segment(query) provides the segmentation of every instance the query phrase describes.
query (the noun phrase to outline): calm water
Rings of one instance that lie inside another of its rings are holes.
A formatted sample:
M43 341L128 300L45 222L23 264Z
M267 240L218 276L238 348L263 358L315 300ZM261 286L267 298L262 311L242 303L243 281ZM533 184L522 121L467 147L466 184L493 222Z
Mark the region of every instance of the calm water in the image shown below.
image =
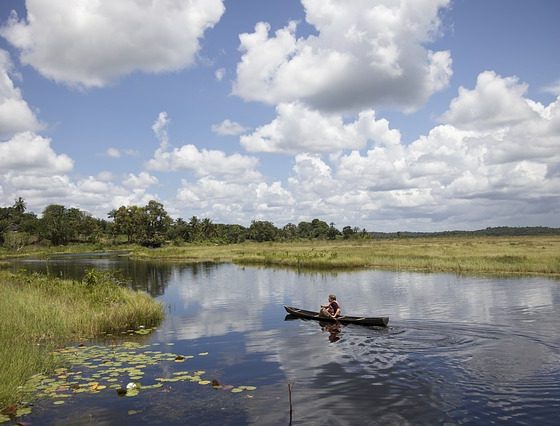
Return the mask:
M117 269L132 280L133 287L146 290L163 302L168 316L155 333L143 338L143 343L181 354L203 354L181 364L167 362L149 372L155 377L171 376L175 370L206 370L206 376L228 384L257 386L256 391L236 394L193 383L171 383L164 388L144 391L134 398L120 398L111 390L95 395L77 394L60 407L53 407L51 402L37 402L32 415L24 418L34 424L64 424L265 425L290 424L288 383L292 383L292 425L489 424L557 424L560 406L560 282L541 278L496 278L460 277L455 275L373 271L333 273L300 273L288 270L242 267L229 264L179 265L160 265L106 257L68 257L56 260L19 263L22 267L68 277L79 277L85 268ZM315 310L331 292L336 293L345 313L390 316L390 328L380 329L349 325L337 330L327 330L317 322L285 319L284 304Z

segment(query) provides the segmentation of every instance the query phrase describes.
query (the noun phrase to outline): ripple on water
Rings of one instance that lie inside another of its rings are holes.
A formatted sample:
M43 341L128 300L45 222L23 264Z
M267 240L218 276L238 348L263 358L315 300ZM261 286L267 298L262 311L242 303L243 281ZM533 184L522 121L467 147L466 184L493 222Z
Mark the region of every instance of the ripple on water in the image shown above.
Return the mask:
M334 350L330 346L324 351L335 351L337 356L314 363L312 377L308 376L304 387L314 388L314 392L302 394L302 405L315 405L314 412L322 410L329 412L334 405L343 418L358 420L353 413L360 410L377 419L402 414L400 421L391 417L396 423L405 424L407 420L415 419L414 423L434 423L485 423L489 422L508 423L530 423L533 419L544 425L560 411L560 381L557 367L560 360L558 348L540 335L538 330L519 329L505 325L474 324L425 321L407 321L385 329L372 329L350 325L342 328ZM302 322L305 329L306 348L313 347L312 335L317 333L317 326Z

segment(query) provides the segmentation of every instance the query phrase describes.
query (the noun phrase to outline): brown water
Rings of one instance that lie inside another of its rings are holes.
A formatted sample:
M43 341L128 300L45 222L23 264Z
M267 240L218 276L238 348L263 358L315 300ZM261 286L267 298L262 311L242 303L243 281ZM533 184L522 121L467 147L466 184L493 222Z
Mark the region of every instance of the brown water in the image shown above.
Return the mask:
M253 392L234 393L188 382L171 383L162 388L143 391L134 398L119 398L113 389L94 394L79 394L67 399L63 406L54 407L51 401L38 401L26 420L34 424L83 424L248 425L291 424L295 425L448 424L557 424L560 407L560 281L539 278L498 278L374 271L331 273L302 273L279 269L241 267L229 264L159 265L119 258L80 256L48 261L19 262L18 267L69 277L80 277L85 268L117 269L132 280L132 287L147 290L166 305L167 317L159 329L142 340L146 351L164 347L178 354L203 354L180 364L167 361L146 371L145 382L158 377L171 377L175 371L202 369L209 378L235 386L248 385L257 387ZM390 317L390 327L383 329L349 325L333 331L314 321L286 320L283 304L315 310L334 291L347 314ZM291 420L288 385L293 383Z

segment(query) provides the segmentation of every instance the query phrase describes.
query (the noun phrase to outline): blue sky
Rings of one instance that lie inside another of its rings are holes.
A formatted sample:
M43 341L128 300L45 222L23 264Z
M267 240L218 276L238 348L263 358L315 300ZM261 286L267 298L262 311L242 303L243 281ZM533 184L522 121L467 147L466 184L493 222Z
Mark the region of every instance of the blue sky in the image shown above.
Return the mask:
M52 203L79 208L105 219L109 210L124 205L145 205L151 198L160 201L175 218L208 217L215 222L249 224L253 219L270 220L278 226L319 218L340 227L351 225L378 231L476 229L491 226L560 226L560 58L558 54L560 2L509 0L301 0L190 0L123 0L119 1L1 0L0 5L0 205L7 206L20 196L36 214Z

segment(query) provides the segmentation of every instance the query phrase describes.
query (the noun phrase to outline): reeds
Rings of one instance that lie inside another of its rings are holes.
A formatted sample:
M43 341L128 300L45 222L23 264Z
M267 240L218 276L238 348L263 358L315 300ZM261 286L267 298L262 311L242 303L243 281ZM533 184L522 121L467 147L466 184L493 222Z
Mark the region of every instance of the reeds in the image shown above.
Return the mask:
M294 267L300 269L339 269L372 268L395 270L410 270L432 272L448 272L482 274L515 274L560 275L560 236L551 236L489 237L451 237L407 238L370 240L306 241L279 243L248 243L218 246L212 245L189 245L152 250L140 249L133 252L136 258L154 258L166 260L199 261L230 261L241 264Z
M33 374L51 370L56 367L55 361L50 355L50 351L57 346L67 342L96 336L101 333L134 328L140 325L152 326L158 323L163 317L163 307L147 294L130 290L115 283L108 275L90 271L82 283L39 275L13 274L1 270L0 279L0 407L18 400L21 396L18 388Z

